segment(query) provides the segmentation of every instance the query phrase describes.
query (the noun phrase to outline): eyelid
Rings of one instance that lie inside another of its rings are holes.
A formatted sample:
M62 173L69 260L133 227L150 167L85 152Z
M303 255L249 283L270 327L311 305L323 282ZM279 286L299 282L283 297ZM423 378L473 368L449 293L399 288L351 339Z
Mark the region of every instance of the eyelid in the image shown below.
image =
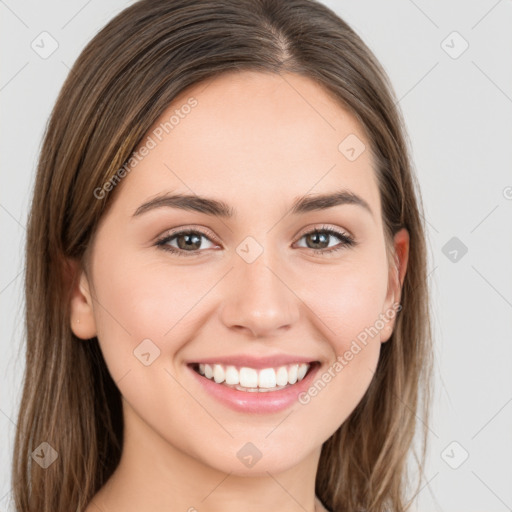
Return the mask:
M178 234L185 232L197 231L198 233L203 235L209 238L213 242L219 245L221 245L215 234L211 230L204 226L200 225L189 225L185 226L182 226L168 230L164 232L156 238L156 242L172 236Z
M352 232L344 228L328 224L324 224L316 225L318 224L313 224L299 231L299 234L295 237L297 241L305 235L317 231L323 231L325 230L330 231L334 231L351 239L355 241L355 237Z

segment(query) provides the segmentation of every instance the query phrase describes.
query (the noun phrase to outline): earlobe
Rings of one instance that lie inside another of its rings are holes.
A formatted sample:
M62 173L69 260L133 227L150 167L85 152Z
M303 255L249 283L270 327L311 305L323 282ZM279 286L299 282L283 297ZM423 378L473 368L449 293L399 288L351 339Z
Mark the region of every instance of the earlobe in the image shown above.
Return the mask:
M72 331L78 338L85 339L93 338L97 334L94 314L92 296L90 289L90 285L85 271L78 266L75 262L71 263L74 270L74 277L72 281L72 285L70 301L70 326Z
M401 299L402 287L406 274L409 256L409 244L410 238L408 232L404 227L394 235L394 265L390 267L389 271L388 288L388 292L385 304L385 309L384 314L387 318L392 317L387 323L385 327L381 330L381 342L383 343L389 340L393 332L396 316L398 312L397 309Z
M395 322L391 321L390 322L386 324L382 330L380 332L380 339L381 343L384 343L389 340L393 331L393 327L394 323Z

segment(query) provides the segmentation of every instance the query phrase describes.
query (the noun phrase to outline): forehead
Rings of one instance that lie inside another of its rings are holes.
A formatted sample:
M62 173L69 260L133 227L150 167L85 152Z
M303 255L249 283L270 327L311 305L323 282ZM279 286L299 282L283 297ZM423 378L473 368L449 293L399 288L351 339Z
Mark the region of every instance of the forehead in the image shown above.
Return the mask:
M274 74L246 71L220 75L182 91L147 133L138 149L139 158L122 183L123 199L133 203L165 191L174 191L221 197L238 209L249 203L255 207L269 207L269 197L278 202L288 196L321 193L344 187L366 199L368 203L378 204L379 199L369 142L356 118L317 83L306 77L294 74ZM152 149L142 151L144 144Z

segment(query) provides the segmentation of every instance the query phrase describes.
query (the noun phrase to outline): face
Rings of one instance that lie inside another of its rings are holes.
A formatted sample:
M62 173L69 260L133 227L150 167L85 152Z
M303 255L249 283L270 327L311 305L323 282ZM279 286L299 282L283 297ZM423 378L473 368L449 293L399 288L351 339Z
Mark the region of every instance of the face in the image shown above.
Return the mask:
M339 428L363 397L376 370L381 344L390 337L407 260L408 236L401 230L392 242L400 264L398 274L387 258L379 192L369 143L355 118L312 80L298 76L247 72L224 75L193 87L181 94L147 134L137 159L116 189L114 197L91 242L87 273L83 272L72 299L72 330L83 340L97 335L107 366L122 395L127 431L156 441L169 452L178 449L201 464L226 472L251 475L290 468L314 452ZM228 376L246 387L262 386L266 391L245 392L218 382ZM252 468L241 460L256 448L262 459ZM275 384L289 380L283 389L264 388ZM338 193L334 198L314 202L321 196Z

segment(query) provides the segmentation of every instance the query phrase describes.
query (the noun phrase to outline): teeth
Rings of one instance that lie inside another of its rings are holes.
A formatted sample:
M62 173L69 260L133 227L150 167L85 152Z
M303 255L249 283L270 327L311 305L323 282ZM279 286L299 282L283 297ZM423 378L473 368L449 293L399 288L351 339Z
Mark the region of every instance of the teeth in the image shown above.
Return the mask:
M298 372L298 365L292 365L289 370L289 383L292 384L296 383L297 382Z
M305 363L297 364L293 364L276 368L267 368L259 370L247 367L238 368L234 366L226 366L219 364L205 364L199 363L199 373L209 379L214 381L219 384L223 384L240 389L251 391L266 390L278 390L288 385L292 385L304 378L311 365Z
M307 371L307 366L302 364L302 365L299 366L297 376L297 380L300 381L303 379Z
M276 374L273 368L268 368L260 371L258 378L258 386L261 388L271 388L276 387ZM248 387L250 386L245 386Z
M239 373L235 367L233 366L228 366L226 369L225 376L225 380L226 384L233 385L238 385L239 383Z
M219 365L215 365L213 368L213 373L214 381L217 383L222 383L225 379L225 372L223 366Z
M239 375L240 381L240 385L244 387L258 387L258 373L255 369L244 367L240 369ZM221 365L214 365L215 368Z
M276 384L279 386L286 386L288 383L288 371L286 367L282 366L283 367L280 367L276 373Z

